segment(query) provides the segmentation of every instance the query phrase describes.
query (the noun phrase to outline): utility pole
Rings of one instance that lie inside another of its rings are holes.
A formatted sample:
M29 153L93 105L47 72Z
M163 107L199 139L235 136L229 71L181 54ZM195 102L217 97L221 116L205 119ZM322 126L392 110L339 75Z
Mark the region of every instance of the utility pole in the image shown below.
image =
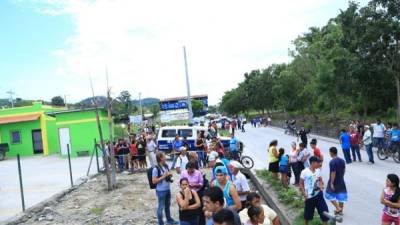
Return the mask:
M142 105L141 92L139 92L139 103L140 107L141 119L141 123L144 119L143 116L143 109Z
M185 68L186 79L187 95L187 102L189 113L189 123L192 123L193 121L193 115L191 101L190 86L189 82L188 67L187 62L186 49L184 45L183 47L184 58Z
M69 95L64 95L64 104L66 109L68 109L67 100L67 96Z
M14 102L13 95L16 93L11 90L7 91L9 92L5 92L10 95L9 97L9 101L11 102L11 106L13 109L14 105Z

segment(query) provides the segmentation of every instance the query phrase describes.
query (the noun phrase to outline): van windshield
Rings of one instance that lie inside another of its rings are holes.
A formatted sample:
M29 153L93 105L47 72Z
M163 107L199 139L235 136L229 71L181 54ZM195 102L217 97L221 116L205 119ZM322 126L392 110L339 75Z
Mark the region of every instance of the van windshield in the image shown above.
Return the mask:
M181 137L191 137L193 136L193 132L192 129L180 129L179 128L178 133Z
M176 130L174 129L164 129L166 130L162 130L161 137L175 137L176 135Z

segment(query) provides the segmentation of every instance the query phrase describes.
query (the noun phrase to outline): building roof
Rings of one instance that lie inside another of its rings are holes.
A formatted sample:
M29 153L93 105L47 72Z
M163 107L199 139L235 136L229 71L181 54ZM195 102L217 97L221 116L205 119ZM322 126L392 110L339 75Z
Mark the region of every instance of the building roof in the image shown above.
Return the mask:
M188 98L186 96L182 97L168 98L160 100L160 102L165 102L174 101L185 100ZM206 94L202 94L204 95L192 95L191 97L192 99L201 98L208 98L208 95Z
M19 115L11 116L0 117L0 124L6 124L20 122L33 121L38 119L40 115L39 113L34 113L36 114Z
M75 109L63 110L47 112L46 114L50 116L53 116L57 114L67 113L78 112L88 111L92 111L96 110L96 108L93 107L89 108ZM104 111L106 109L98 107L100 108L97 109Z

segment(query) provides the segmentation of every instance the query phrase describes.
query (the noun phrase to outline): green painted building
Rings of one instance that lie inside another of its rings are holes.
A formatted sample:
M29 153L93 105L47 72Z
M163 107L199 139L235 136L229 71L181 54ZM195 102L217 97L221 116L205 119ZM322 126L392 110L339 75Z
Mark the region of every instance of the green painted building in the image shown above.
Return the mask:
M9 149L8 156L14 156L18 154L22 156L30 156L36 154L41 154L45 155L52 154L56 154L67 155L67 144L70 148L71 156L75 156L81 153L92 153L94 146L94 139L100 140L97 126L95 109L91 108L87 109L68 110L61 108L46 106L39 102L34 102L32 106L9 108L0 110L0 143L8 143ZM103 109L99 111L100 115L100 120L104 138L108 139L109 135L107 111Z

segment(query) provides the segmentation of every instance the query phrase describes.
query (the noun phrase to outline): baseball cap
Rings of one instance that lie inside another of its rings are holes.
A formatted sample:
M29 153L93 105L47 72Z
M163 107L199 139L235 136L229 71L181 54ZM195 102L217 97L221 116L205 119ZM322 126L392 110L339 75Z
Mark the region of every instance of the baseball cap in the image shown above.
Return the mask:
M319 158L315 156L311 156L309 160L310 164L313 162L317 162L320 163L321 162Z
M219 166L214 169L214 174L222 173L223 174L227 174L227 172L226 167L222 166Z
M233 168L241 169L244 167L237 161L231 161L230 164L231 166L232 164Z

